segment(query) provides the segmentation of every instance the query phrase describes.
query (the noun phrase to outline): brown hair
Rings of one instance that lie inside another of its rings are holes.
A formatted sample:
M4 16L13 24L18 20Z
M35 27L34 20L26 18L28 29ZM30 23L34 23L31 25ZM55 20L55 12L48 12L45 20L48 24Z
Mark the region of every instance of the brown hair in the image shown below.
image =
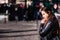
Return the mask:
M51 8L44 7L40 9L42 10L40 11L44 11L49 15L49 19L52 18L53 19L54 17L56 23L57 22L58 24L58 21L51 9ZM57 32L59 33L60 29L58 28ZM59 24L58 25L59 27Z
M53 14L51 9L46 7L42 7L44 8L41 8L40 12L41 11L47 12L45 13L49 15L47 20L44 25L46 25L46 24L48 21L49 20L54 18L55 17L54 14Z
M44 7L40 9L42 10L40 11L44 11L50 16L48 17L52 16L51 17L55 14L53 14L51 8Z

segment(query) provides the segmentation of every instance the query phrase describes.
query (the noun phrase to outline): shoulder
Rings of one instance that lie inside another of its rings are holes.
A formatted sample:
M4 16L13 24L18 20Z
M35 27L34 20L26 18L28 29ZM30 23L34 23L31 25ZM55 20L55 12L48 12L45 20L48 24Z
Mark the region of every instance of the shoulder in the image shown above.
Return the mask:
M52 26L59 26L59 25L58 21L56 17L54 17L50 19L49 22L50 23L54 25Z

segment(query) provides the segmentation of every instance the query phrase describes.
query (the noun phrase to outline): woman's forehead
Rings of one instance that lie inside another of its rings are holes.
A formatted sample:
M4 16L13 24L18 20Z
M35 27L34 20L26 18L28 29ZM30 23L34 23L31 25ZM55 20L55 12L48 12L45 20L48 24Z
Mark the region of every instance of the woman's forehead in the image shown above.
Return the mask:
M45 11L41 11L42 14L47 13Z

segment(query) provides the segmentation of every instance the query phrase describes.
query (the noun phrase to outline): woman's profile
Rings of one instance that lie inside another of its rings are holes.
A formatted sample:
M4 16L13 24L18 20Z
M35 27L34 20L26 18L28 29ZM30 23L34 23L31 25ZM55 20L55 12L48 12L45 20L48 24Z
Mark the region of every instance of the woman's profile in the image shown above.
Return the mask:
M39 33L41 37L41 40L59 40L58 37L58 31L57 30L59 29L59 25L58 21L55 16L52 12L50 8L44 7L42 8L40 9L42 10L40 10L43 18L42 19L40 24Z

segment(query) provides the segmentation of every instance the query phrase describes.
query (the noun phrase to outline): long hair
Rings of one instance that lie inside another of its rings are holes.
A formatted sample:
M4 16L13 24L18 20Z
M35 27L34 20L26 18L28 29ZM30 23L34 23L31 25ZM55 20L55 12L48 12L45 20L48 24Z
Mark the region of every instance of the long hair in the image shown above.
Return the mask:
M44 7L40 9L42 10L40 11L44 11L49 15L49 19L54 19L55 23L57 23L58 25L59 26L59 24L57 19L51 9L51 8ZM58 27L58 31L57 31L59 34L59 29Z
M52 12L51 8L44 7L40 9L42 10L40 11L44 11L50 16L48 17L52 16L51 17L54 16L55 16Z

